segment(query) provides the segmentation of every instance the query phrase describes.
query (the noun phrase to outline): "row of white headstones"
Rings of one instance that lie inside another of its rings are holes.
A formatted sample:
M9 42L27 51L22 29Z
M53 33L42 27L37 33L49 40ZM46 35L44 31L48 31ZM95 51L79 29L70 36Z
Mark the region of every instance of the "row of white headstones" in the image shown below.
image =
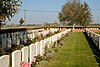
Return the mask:
M11 56L12 60L11 61L10 58L10 56L8 55L4 55L0 57L0 67L9 67L10 63L10 61L13 63L12 64L11 66L14 67L21 67L20 63L23 62L28 62L29 61L31 65L33 59L35 59L33 58L39 54L42 56L44 53L44 46L45 48L46 44L49 49L50 43L53 43L60 39L62 35L67 33L71 31L71 29L68 29L64 31L49 37L45 39L40 41L41 42L37 42L34 44L32 44L28 47L24 47L20 50L15 50L17 51L12 52L12 58ZM31 59L28 59L29 58Z
M87 32L88 37L90 37L94 43L98 48L99 50L100 48L100 35L94 32L89 29L86 29L86 34Z
M58 28L49 28L51 29L44 30L44 29L32 30L27 30L27 32L31 33L29 34L28 35L28 36L31 40L35 38L37 34L38 35L43 35L44 36L48 34L50 33L48 32L54 33L58 31L60 29ZM35 32L38 32L38 33L35 34ZM38 31L42 31L40 32Z

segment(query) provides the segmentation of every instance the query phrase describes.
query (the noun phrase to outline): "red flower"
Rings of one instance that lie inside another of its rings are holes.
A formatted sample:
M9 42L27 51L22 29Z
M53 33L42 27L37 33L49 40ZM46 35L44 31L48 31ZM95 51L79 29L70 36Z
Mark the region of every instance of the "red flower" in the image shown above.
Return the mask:
M22 62L21 65L21 67L31 67L30 63L28 62Z

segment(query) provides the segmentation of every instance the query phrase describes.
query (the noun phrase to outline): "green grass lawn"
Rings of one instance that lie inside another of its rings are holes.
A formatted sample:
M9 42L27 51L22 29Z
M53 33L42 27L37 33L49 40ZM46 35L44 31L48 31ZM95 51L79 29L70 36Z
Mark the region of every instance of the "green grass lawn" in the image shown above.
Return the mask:
M96 32L94 33L100 34L100 32Z
M70 38L65 39L65 45L60 48L59 49L57 53L56 54L55 58L51 60L52 61L45 66L47 67L99 67L98 64L98 63L94 57L94 54L93 54L91 49L83 33L71 33L69 37Z

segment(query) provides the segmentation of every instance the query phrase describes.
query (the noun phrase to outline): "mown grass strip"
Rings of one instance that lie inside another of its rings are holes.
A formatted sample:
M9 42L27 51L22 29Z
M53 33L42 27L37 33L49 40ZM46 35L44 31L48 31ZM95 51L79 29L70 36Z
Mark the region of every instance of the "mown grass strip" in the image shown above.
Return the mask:
M100 34L100 32L96 32L94 33Z
M76 32L78 33L72 32L74 33L71 33L69 38L65 39L65 45L63 47L59 48L58 52L56 54L55 58L50 61L52 62L48 63L47 67L99 67L97 62L95 58L94 59L94 54L93 54L91 49L83 33L80 33Z

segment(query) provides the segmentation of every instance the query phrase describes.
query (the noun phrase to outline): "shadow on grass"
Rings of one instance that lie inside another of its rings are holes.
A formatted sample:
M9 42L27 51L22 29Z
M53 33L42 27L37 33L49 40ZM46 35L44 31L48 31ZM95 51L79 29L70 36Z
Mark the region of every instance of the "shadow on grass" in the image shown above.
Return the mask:
M99 67L100 67L100 51L95 45L91 39L91 38L87 36L86 32L83 32L84 35L92 51L96 60L98 63Z

